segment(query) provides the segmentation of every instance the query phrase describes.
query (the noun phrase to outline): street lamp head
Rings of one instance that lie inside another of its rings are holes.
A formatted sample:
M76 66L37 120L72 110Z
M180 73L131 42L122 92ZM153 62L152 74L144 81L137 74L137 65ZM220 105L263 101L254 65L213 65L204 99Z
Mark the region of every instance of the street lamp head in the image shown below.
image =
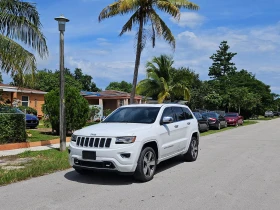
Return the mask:
M70 21L68 20L70 19L65 18L63 15L59 15L61 16L55 18L56 21L58 21L59 31L60 31L64 32L65 30L65 23Z

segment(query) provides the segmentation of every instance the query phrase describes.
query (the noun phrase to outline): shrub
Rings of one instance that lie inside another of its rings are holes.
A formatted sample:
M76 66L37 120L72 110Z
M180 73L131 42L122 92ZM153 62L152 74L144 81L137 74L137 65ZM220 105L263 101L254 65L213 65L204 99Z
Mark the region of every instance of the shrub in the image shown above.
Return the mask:
M0 144L10 143L25 142L27 137L26 135L25 126L25 116L24 114L16 113L0 113L0 126L1 130L0 135Z
M32 114L36 116L37 116L37 110L33 108L24 106L19 106L18 109L19 109L24 112L25 112L25 109L27 114Z
M79 129L85 126L87 120L89 115L89 106L87 101L84 97L80 95L80 91L74 87L70 87L68 86L65 90L65 103L66 127L67 131L70 131ZM59 89L55 89L45 95L45 103L44 107L45 113L43 114L47 115L50 121L53 130L55 130L58 134L59 132L59 125L60 121L59 116L59 106L60 108L59 99Z

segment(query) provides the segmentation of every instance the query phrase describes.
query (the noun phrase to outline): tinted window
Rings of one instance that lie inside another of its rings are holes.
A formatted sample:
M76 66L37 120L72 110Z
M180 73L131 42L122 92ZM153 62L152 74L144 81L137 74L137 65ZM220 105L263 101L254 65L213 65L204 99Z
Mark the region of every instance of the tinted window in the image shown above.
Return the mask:
M182 108L180 107L173 107L174 112L176 117L176 121L181 121L186 119L185 115Z
M218 115L219 114L213 113L208 113L210 112L207 113L203 113L204 116L212 118L218 118L217 114Z
M193 112L194 116L198 119L201 119L202 117L202 115L198 112Z
M193 117L189 109L185 107L182 108L185 116L185 119L192 119Z
M125 108L120 108L116 110L113 114L106 118L103 122L106 123L116 122L121 123L152 123L156 120L160 107L123 107Z
M237 117L239 115L236 113L227 113L226 112L225 117Z
M163 118L164 117L173 117L173 120L175 120L175 117L173 112L171 108L172 107L168 107L164 109L164 111L162 115L162 120Z

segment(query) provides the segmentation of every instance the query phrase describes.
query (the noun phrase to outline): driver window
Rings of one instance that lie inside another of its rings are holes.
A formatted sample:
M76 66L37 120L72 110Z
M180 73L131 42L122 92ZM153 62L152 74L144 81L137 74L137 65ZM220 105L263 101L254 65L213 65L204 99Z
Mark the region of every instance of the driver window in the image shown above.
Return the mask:
M162 117L172 117L175 122L174 114L171 108L172 107L168 107L166 108L165 108L164 112L163 112L161 120L164 118Z

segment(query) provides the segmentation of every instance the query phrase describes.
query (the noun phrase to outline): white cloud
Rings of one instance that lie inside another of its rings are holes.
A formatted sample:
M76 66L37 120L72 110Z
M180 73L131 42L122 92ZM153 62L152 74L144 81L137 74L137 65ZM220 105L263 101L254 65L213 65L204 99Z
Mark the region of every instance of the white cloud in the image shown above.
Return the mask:
M173 18L170 18L171 21L177 24L181 27L185 27L194 28L201 26L204 22L205 21L205 17L198 14L199 13L193 12L181 12L180 20L178 21Z

